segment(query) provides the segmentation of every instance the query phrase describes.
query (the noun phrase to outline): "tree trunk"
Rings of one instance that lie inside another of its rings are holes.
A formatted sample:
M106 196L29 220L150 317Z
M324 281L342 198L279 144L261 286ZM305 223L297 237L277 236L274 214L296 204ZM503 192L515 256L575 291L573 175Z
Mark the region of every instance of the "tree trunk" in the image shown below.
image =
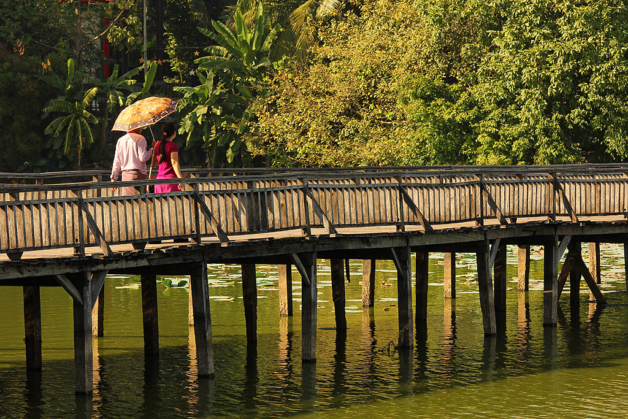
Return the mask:
M76 35L76 60L79 68L82 63L81 56L81 51L82 47L81 42L81 19L80 4L80 0L77 0L74 2L75 6L75 14L77 18Z

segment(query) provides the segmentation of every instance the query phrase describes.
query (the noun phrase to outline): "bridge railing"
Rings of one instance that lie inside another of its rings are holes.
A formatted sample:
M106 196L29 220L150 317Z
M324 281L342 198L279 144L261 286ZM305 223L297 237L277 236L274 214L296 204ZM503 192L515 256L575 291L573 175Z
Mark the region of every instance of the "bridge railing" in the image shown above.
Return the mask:
M167 180L118 183L97 182L45 185L0 185L0 252L15 253L31 250L72 247L80 254L89 246L100 246L105 255L111 253L111 245L128 243L141 244L153 240L188 238L199 242L206 237L215 237L222 242L227 242L241 235L278 232L284 230L300 229L310 235L312 228L322 228L325 234L342 234L339 229L356 227L395 226L399 232L412 225L425 232L431 231L436 225L474 222L478 225L490 223L510 224L518 219L534 217L551 221L563 216L574 222L589 216L626 214L628 206L628 167L602 167L599 173L591 168L574 170L555 165L552 172L537 167L500 171L493 167L480 170L354 171L349 173L316 171L258 175L196 177L179 180L185 185L185 191L165 194L141 193L122 197L119 190L111 187L134 186L140 190L151 184L172 182Z

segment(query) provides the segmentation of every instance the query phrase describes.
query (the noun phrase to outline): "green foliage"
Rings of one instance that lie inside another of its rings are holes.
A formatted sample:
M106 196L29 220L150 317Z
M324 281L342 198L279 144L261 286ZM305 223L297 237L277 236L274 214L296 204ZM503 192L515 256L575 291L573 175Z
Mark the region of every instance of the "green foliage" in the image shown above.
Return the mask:
M4 46L0 45L0 126L2 130L0 137L0 147L3 151L3 156L0 160L0 172L16 172L21 166L23 170L34 171L40 171L41 163L40 151L43 145L43 127L40 116L41 110L51 95L51 89L32 76L43 70L41 61L33 57L22 56L9 52Z
M624 105L628 96L628 12L624 3L611 0L583 2L536 0L448 1L380 0L363 4L358 14L351 13L319 30L320 45L312 47L308 66L282 66L270 86L248 138L254 153L266 156L269 165L442 164L545 164L590 161L609 161L628 158L628 108Z
M76 157L79 169L81 166L81 154L83 151L85 143L93 143L93 136L90 124L97 124L98 121L94 115L87 111L87 108L96 95L98 89L95 87L86 92L81 101L72 103L61 99L53 99L48 107L44 109L44 113L59 113L64 114L51 122L45 130L45 134L53 136L53 149L58 150L57 155L60 160L62 156L68 156L71 161ZM65 136L62 136L63 131L65 131Z
M242 162L247 159L246 150L242 145L242 137L255 110L259 93L257 86L266 76L267 70L272 64L269 57L270 51L280 31L279 25L271 28L268 16L264 14L260 3L251 31L247 26L240 10L236 10L236 28L234 32L221 22L211 21L216 33L199 28L201 32L218 44L205 49L210 55L198 59L198 76L202 84L194 88L176 87L176 91L184 92L185 96L180 109L193 105L193 109L184 116L179 132L188 134L187 147L191 147L202 139L203 147L209 150L209 163L214 167L233 163L237 156ZM207 77L203 76L202 72L207 72Z

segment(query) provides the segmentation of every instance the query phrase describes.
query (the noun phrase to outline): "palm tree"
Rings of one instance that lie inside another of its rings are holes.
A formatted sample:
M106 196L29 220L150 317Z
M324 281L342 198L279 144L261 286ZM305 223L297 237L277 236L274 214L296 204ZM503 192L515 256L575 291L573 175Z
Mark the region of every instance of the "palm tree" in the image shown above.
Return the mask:
M93 137L90 124L98 124L97 118L86 109L97 94L98 88L94 87L86 92L82 100L72 103L62 99L53 99L48 107L44 109L44 113L61 113L65 114L52 121L45 130L46 135L52 134L55 139L53 147L57 151L63 143L63 155L68 155L72 147L75 146L78 154L78 166L81 167L81 153L84 147L84 142L93 143ZM65 139L61 135L64 130L66 131L65 135Z
M101 135L101 146L100 148L101 156L104 156L107 136L107 132L109 124L109 114L114 113L117 108L126 105L127 97L124 91L131 92L133 85L137 82L132 78L140 72L141 67L132 70L118 77L118 65L115 65L110 77L104 82L97 82L98 90L104 104L104 112Z
M314 42L315 28L318 23L334 15L340 8L342 4L341 0L307 0L303 3L299 0L290 0L282 2L273 2L266 0L238 0L237 4L231 8L227 8L230 17L234 16L233 8L241 10L246 23L250 25L255 18L256 12L259 5L263 5L273 24L278 23L287 28L282 33L275 46L274 55L293 54L302 59L305 58L308 47Z

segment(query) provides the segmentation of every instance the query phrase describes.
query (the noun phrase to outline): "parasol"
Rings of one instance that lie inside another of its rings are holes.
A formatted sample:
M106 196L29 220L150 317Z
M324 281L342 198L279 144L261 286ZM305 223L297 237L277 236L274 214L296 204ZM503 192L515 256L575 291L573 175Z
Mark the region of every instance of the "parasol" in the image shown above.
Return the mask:
M177 107L178 101L173 99L158 97L150 97L139 101L125 108L120 114L116 120L112 130L117 131L129 131L154 124L166 116L174 112Z

